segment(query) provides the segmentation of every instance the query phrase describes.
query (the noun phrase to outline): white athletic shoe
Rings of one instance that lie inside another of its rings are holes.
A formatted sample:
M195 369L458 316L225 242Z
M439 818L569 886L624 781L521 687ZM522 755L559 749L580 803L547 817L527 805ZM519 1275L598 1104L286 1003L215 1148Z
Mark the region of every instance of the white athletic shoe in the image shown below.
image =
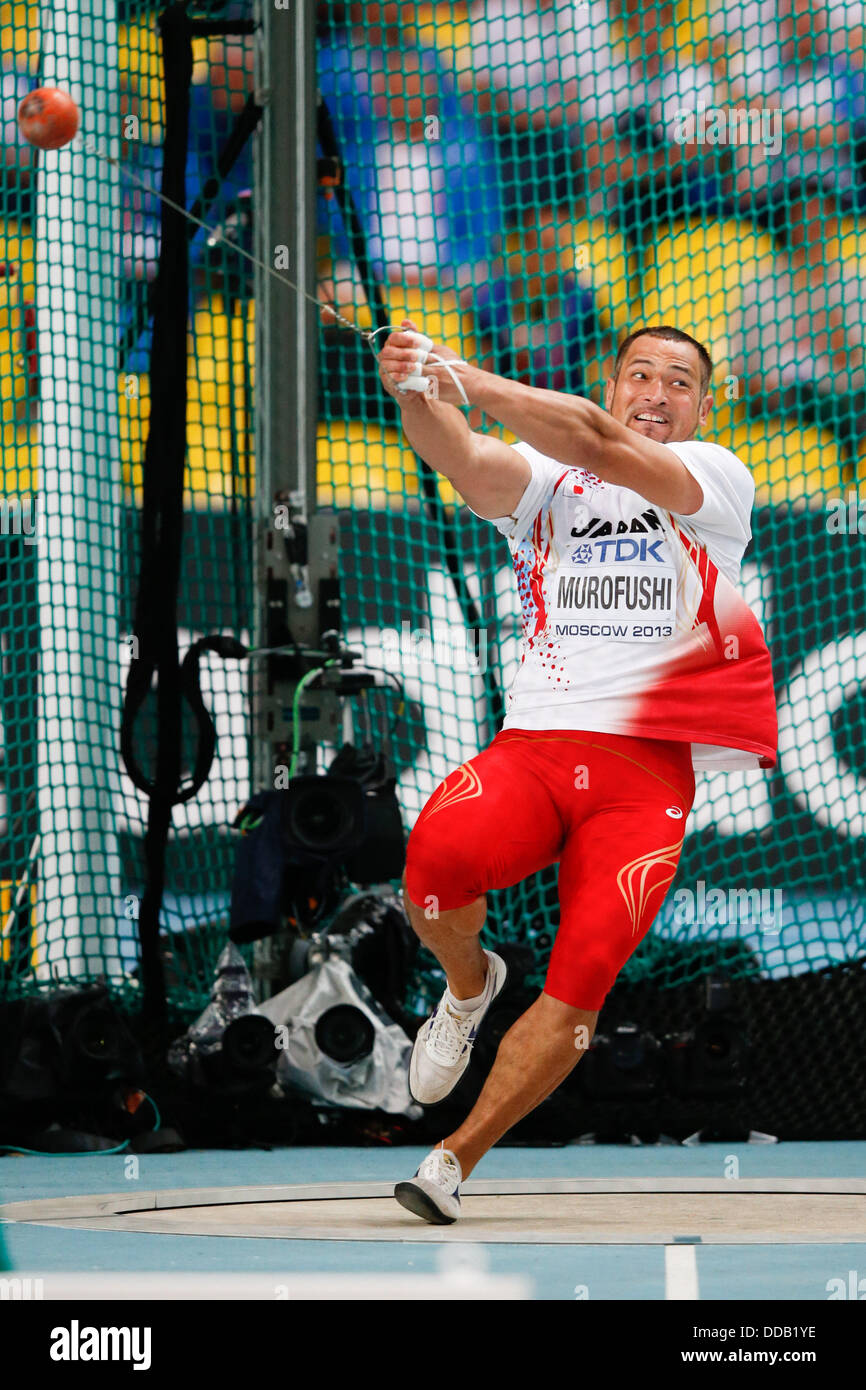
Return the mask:
M398 1183L395 1187L394 1197L406 1209L432 1224L453 1224L460 1215L459 1185L462 1180L461 1166L455 1155L449 1150L437 1147L423 1160L413 1180Z
M466 1013L456 1012L449 1003L447 989L431 1016L420 1029L414 1044L409 1071L409 1089L413 1099L424 1105L433 1105L444 1099L456 1086L469 1062L477 1031L490 1005L503 988L507 974L506 962L492 951L484 950L489 962L482 1003L475 1009Z

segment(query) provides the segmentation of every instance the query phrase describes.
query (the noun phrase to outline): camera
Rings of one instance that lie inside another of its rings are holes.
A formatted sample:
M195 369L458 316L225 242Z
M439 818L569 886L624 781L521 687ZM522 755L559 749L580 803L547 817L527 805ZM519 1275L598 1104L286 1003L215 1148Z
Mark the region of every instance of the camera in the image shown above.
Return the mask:
M662 1046L656 1038L633 1023L622 1023L609 1034L596 1033L581 1065L581 1081L586 1095L598 1100L619 1099L641 1100L657 1097L662 1077Z
M420 1115L420 1109L412 1100L408 1087L408 1070L412 1044L406 1033L385 1011L346 961L323 939L311 969L302 978L259 1006L259 1011L281 1032L276 1078L281 1085L330 1104L356 1109L380 1109L390 1114Z
M242 955L230 942L219 956L214 984L207 1007L182 1037L174 1042L168 1052L168 1066L174 1074L200 1088L228 1095L238 1095L267 1091L274 1086L277 1058L275 1028L256 1008L250 976Z
M241 944L276 933L288 916L301 928L312 926L335 901L335 883L340 874L359 885L371 885L400 877L406 855L403 828L395 791L396 779L387 773L383 757L366 748L361 750L345 744L325 774L294 777L287 788L257 793L240 811L233 825L245 831L238 847L231 899L230 940Z

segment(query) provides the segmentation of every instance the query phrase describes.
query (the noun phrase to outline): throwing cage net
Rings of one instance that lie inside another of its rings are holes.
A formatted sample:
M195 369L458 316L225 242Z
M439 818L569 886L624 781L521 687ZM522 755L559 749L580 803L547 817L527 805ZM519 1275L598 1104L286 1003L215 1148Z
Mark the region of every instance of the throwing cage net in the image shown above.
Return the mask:
M125 719L124 694L132 657L142 557L143 466L152 405L150 381L155 283L161 236L160 201L166 90L156 7L73 0L61 5L16 4L2 6L5 168L2 175L0 393L3 432L0 627L2 631L2 836L0 968L8 994L100 978L133 1003L140 993L137 928L145 881L146 790L133 783L119 753L122 722L142 780L154 779L155 682ZM253 297L247 261L190 223L186 447L177 625L179 658L204 634L218 632L248 640L252 607L251 494L253 483ZM184 1011L206 997L224 932L234 847L228 826L250 790L244 669L205 651L201 660L201 692L216 727L217 748L209 779L194 798L175 808L166 861L161 943L169 1000ZM247 142L211 197L204 196L244 100L251 37L194 38L184 205L244 246L253 179L251 144ZM42 85L71 91L82 113L79 134L67 150L40 152L23 141L14 114L23 94ZM188 783L201 730L186 702L183 707L183 774ZM222 10L243 19L245 5Z
M757 503L740 585L767 634L777 683L780 757L775 771L702 774L678 875L652 930L623 972L601 1020L661 1033L692 1027L718 985L755 1058L749 1114L768 1130L808 1136L866 1133L863 1080L866 588L866 500L857 489L866 432L866 206L864 46L852 8L773 4L502 3L317 6L317 82L328 125L319 127L318 278L320 292L318 506L338 509L344 636L369 664L396 673L405 694L377 691L370 737L391 746L406 831L439 781L492 740L519 657L520 611L506 544L437 477L432 483L403 437L368 344L336 321L328 306L364 330L405 317L464 358L528 384L601 398L617 342L640 324L672 324L703 341L713 358L715 405L702 437L732 448L754 475ZM118 741L141 550L141 470L150 409L151 284L160 242L159 206L124 171L159 187L165 109L156 9L70 0L67 5L2 5L6 152L0 234L0 403L2 407L2 970L5 990L21 994L59 977L98 978L135 997L147 803L118 760ZM248 639L261 598L251 583L253 296L239 257L199 230L190 240L187 447L179 648L212 631ZM205 654L201 689L218 729L217 759L202 790L173 814L160 922L169 999L183 1013L202 1007L225 935L235 840L229 824L253 787L245 672ZM187 207L199 198L251 83L253 35L224 44L196 40L187 167ZM526 985L540 988L557 922L556 867L490 898L484 941L525 947ZM14 103L34 85L70 86L85 115L82 128L119 159L119 168L86 152L37 155L16 133ZM209 222L243 227L246 189L256 201L248 146L206 212ZM422 951L406 1004L421 1015L443 986L434 961ZM151 691L133 735L144 760L156 704ZM352 195L368 267L364 268L337 184Z

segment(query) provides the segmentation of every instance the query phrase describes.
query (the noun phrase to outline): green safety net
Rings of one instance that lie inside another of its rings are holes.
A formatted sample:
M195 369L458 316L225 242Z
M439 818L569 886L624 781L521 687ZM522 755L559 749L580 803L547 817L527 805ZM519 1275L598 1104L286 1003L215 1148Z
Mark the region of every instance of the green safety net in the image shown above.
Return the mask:
M703 436L734 449L756 480L756 511L741 584L771 643L780 715L780 762L773 772L701 774L684 855L666 904L623 977L664 987L714 970L783 977L864 958L864 665L866 661L866 507L857 488L866 424L862 332L866 249L863 44L853 7L805 10L798 0L750 4L502 3L318 7L317 72L389 323L406 317L464 358L530 384L601 398L616 344L638 324L671 323L704 341L713 356L715 408ZM147 299L159 248L159 203L125 174L159 185L164 107L156 7L71 1L67 4L2 4L5 164L0 179L0 293L2 758L0 967L5 990L39 989L57 978L107 978L118 991L137 994L136 912L143 888L146 805L119 763L118 731L138 571L141 468L149 415ZM333 186L317 193L319 340L318 505L339 510L344 622L349 644L400 677L406 703L384 689L355 715L378 743L391 743L406 831L445 774L488 744L519 657L520 614L506 543L439 479L437 512L366 343L335 320L327 305L363 329L377 323ZM262 597L251 590L254 299L246 266L200 232L193 242L189 333L189 448L179 647L210 631L249 638ZM204 694L216 713L219 758L203 791L174 815L163 916L169 998L182 1010L201 1007L225 936L235 838L228 825L251 791L247 671L206 656ZM187 201L198 195L252 79L252 41L196 40ZM91 155L37 154L17 136L13 108L27 89L62 84L71 15L85 39L77 91L84 132L119 145L120 170ZM491 898L486 938L529 946L539 986L557 921L556 867ZM223 223L254 179L248 151L207 216ZM442 985L431 957L422 951L409 1000L420 1012ZM151 750L154 710L146 707L135 737L143 760ZM251 14L242 4L209 7L208 14ZM474 426L513 438L483 416Z
M617 344L639 324L672 324L703 341L714 360L714 409L701 437L726 445L748 465L757 486L753 530L740 581L772 647L780 720L780 759L776 771L701 774L680 870L652 931L624 969L622 980L664 986L702 978L723 962L728 975L786 976L863 958L865 936L863 855L866 620L863 538L866 518L856 490L866 430L863 337L866 231L864 46L853 7L827 11L791 0L768 5L501 2L467 5L320 7L319 77L389 323L405 318L467 360L531 385L589 396L600 404ZM321 344L320 502L343 508L342 567L351 582L352 643L401 676L408 699L395 751L407 827L442 777L491 741L495 706L517 669L521 623L506 541L466 509L443 478L437 484L450 529L426 501L419 467L367 349L323 307L329 303L362 328L377 322L334 189L324 187L318 201ZM507 940L531 947L540 986L557 923L556 867L490 897L486 944ZM422 971L418 1005L429 1003L442 979ZM475 411L472 427L513 440L497 423Z
M3 435L0 554L0 637L3 661L0 904L0 987L7 995L103 978L121 1000L139 998L137 918L145 883L146 795L134 787L120 759L120 722L139 574L142 467L150 413L151 306L160 242L160 200L165 104L157 5L71 0L60 4L2 4L5 169L0 174L0 405ZM178 643L181 658L195 639L213 632L251 640L254 336L252 266L200 229L192 240L188 334L188 443ZM207 654L202 657L202 693L216 724L219 745L210 778L195 799L174 809L162 913L163 957L170 1004L183 1011L202 1007L225 939L236 833L228 827L251 791L246 667ZM186 201L191 209L211 174L251 83L253 38L194 38ZM68 150L37 152L19 133L14 113L22 96L43 85L69 89L81 109L80 135ZM203 219L252 249L245 231L253 172L250 146L245 148ZM154 777L155 700L152 692L133 727L133 748L144 776ZM184 705L183 780L189 782L198 733ZM222 18L246 18L251 6L225 5Z

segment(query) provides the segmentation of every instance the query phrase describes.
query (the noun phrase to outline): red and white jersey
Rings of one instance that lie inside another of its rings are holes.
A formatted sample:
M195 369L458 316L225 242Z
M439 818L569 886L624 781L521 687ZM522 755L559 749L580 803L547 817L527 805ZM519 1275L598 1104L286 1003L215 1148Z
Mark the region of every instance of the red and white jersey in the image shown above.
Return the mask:
M718 445L694 440L669 445L703 488L701 510L688 517L665 511L627 488L606 483L587 470L560 464L521 442L514 446L529 462L533 474L513 515L493 520L510 545L522 609L523 633L520 666L506 698L505 729L573 729L692 742L693 767L706 770L773 766L776 760L777 722L770 657L759 622L736 588L742 557L751 536L750 519L755 489L747 468L733 453Z

